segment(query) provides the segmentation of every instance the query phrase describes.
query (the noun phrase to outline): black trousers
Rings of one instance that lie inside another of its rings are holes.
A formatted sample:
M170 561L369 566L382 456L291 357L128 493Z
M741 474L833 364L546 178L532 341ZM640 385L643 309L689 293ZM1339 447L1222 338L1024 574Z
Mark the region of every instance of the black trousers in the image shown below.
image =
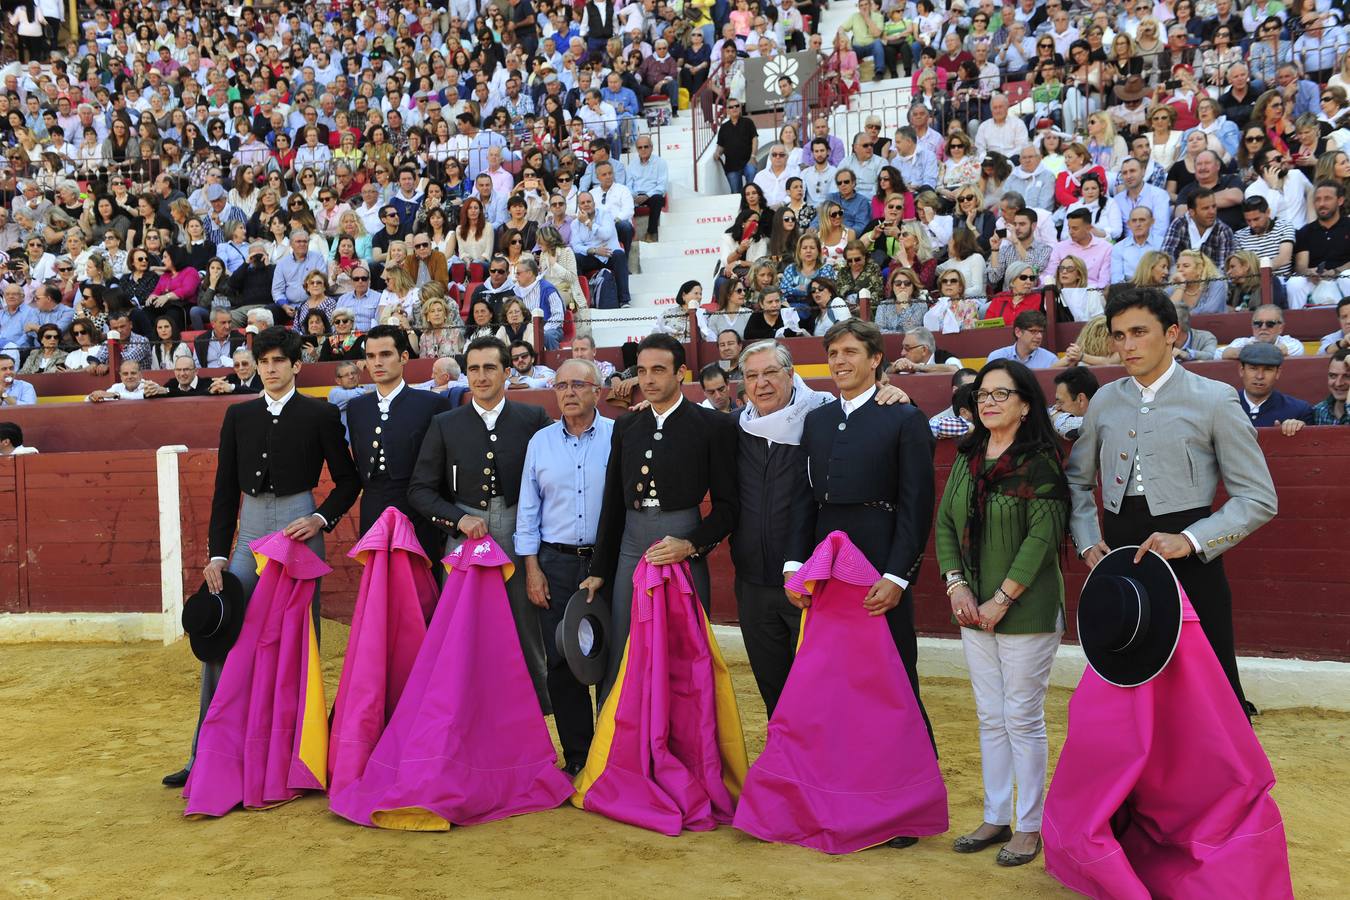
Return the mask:
M655 237L659 236L660 218L665 202L665 195L657 194L648 197L646 201L635 206L639 209L644 208L648 210L647 223L647 234Z
M1231 590L1225 574L1221 557L1207 563L1194 555L1182 559L1170 560L1170 564L1197 614L1204 632L1246 715L1246 702L1237 667ZM1144 496L1125 497L1119 514L1107 513L1104 517L1103 537L1107 545L1113 548L1141 543L1153 532L1178 533L1211 513L1209 508L1194 509L1157 516L1151 514Z
M900 603L885 615L888 627L911 684L916 701L935 751L936 745L931 724L920 695L919 677L917 671L917 638L914 626L914 605L912 588L905 588Z
M768 715L772 716L787 679L794 657L800 631L801 611L787 600L783 586L758 585L737 577L735 584L739 623L751 668Z
M565 763L569 765L585 763L594 732L595 711L590 687L582 684L577 680L556 644L556 631L565 614L567 601L578 589L578 585L589 575L590 559L562 553L542 545L537 558L548 584L551 599L549 608L540 612L547 662L547 686L559 739L563 746ZM622 646L611 650L622 654Z

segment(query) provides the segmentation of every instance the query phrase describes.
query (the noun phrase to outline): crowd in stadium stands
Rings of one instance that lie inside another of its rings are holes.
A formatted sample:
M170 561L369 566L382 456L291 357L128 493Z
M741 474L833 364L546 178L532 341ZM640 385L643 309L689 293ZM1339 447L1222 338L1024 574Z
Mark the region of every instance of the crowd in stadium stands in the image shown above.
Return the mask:
M817 34L823 1L632 0L621 4L555 0L390 2L81 4L77 39L66 35L63 3L6 0L7 48L20 57L1 71L0 346L22 374L78 371L120 378L89 399L249 391L250 361L242 332L285 323L304 335L306 361L363 360L362 335L376 323L405 328L416 355L458 360L474 336L500 336L523 362L513 385L548 385L537 355L586 334L584 309L628 306L633 243L657 240L671 180L652 129L697 102L716 128L712 153L740 200L714 281L681 287L678 308L695 301L704 339L820 336L838 319L865 314L928 357L901 371L954 370L932 336L994 324L1014 326L1015 343L993 354L1044 367L1113 362L1101 312L1112 285L1161 286L1186 313L1253 312L1254 340L1297 356L1303 344L1279 333L1280 310L1341 303L1350 293L1350 40L1341 5L1329 1L1137 0L862 0L834 34ZM746 60L802 51L817 54L817 76L778 78L774 122L783 126L764 150L747 98ZM901 78L891 110L847 114L867 79ZM1087 324L1063 357L1041 347L1047 313ZM1239 358L1247 338L1223 349L1187 339L1186 358ZM106 333L137 372L110 372ZM1350 325L1342 305L1341 332L1322 341L1321 353L1345 348ZM654 328L688 339L688 320L660 317ZM234 367L231 379L198 379L196 368ZM17 383L5 386L6 405L32 399ZM173 370L173 379L146 387L145 370ZM833 133L836 122L862 121L858 133Z

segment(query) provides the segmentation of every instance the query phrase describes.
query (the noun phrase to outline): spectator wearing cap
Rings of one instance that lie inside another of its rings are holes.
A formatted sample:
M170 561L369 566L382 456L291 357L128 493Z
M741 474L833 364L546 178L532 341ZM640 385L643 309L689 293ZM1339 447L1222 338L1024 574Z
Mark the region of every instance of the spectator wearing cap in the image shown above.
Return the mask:
M1238 355L1240 379L1243 385L1238 394L1241 406L1255 427L1279 426L1284 435L1291 436L1312 421L1312 406L1304 400L1291 397L1275 389L1285 357L1274 345L1255 341L1243 347Z
M1301 356L1305 353L1302 343L1294 338L1283 334L1284 321L1281 307L1271 304L1257 307L1252 314L1252 336L1235 339L1223 352L1222 359L1240 359L1241 351L1251 344L1258 343L1265 344L1274 348L1284 356Z
M207 239L219 246L229 242L230 238L229 226L235 223L247 225L248 217L239 207L228 204L228 193L220 183L212 183L203 188L208 207L204 223Z

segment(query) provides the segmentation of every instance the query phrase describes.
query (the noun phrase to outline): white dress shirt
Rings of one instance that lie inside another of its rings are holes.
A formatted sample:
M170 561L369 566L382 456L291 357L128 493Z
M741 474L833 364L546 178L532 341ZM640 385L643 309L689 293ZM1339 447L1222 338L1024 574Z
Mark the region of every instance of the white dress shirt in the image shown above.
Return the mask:
M506 398L503 396L496 406L490 409L486 409L477 402L476 398L471 401L474 409L482 419L488 431L493 431L498 417L503 409Z
M634 216L634 200L631 190L626 186L614 181L608 189L601 188L599 184L594 185L590 191L597 207L608 212L613 220L631 223Z
M399 395L406 385L401 378L394 389L386 396L381 395L377 386L376 391L377 405L381 414L388 414L392 401Z
M656 413L653 407L653 413L658 431L662 430L665 422L674 411L679 408L683 401L683 393L677 395L676 402L663 413Z

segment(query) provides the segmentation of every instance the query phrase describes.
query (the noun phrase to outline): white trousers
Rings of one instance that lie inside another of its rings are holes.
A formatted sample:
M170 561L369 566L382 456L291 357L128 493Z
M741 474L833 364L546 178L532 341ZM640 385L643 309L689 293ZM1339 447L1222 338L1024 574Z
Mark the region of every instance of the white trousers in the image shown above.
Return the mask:
M1018 832L1040 831L1048 760L1048 746L1044 715L1044 702L1053 662L1063 628L1053 633L1013 634L987 633L977 629L961 628L963 648L971 678L979 726L984 792L984 822L996 825L1012 824L1014 784L1017 790L1016 824Z
M1307 306L1335 306L1342 297L1350 296L1350 272L1333 279L1328 278L1315 285L1303 276L1290 276L1286 282L1287 301L1289 309L1301 309Z

